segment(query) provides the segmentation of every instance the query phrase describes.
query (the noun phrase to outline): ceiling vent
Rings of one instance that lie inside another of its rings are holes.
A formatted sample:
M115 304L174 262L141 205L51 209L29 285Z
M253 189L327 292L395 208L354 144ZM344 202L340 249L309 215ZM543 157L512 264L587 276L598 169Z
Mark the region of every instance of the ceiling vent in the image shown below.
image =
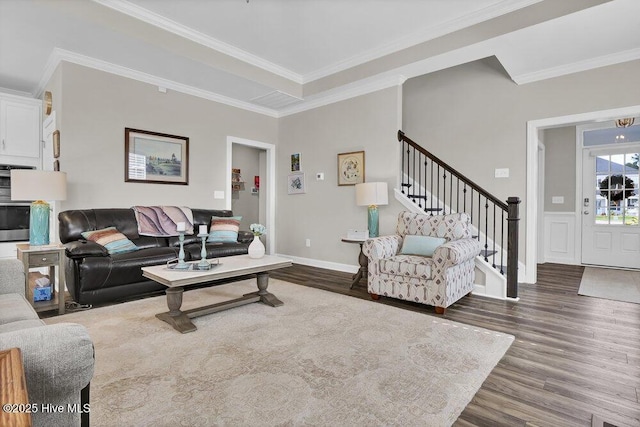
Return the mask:
M297 103L302 101L302 99L290 95L277 90L257 97L250 100L252 102L259 105L273 109L279 109L292 104Z

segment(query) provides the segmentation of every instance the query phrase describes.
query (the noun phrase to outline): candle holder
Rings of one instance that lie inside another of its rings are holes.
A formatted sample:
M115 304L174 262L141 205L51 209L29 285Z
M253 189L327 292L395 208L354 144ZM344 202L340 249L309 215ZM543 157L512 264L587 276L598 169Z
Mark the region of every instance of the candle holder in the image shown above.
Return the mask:
M184 251L184 241L185 237L183 231L179 231L179 244L180 246L177 266L176 264L175 269L181 269L181 270L189 268L189 264L184 261L185 254Z
M206 255L207 255L205 243L208 236L208 234L206 233L202 233L197 235L199 236L197 237L201 238L202 243L201 254L201 259L199 263L197 264L199 269L205 270L210 268L210 264L209 263L206 259Z

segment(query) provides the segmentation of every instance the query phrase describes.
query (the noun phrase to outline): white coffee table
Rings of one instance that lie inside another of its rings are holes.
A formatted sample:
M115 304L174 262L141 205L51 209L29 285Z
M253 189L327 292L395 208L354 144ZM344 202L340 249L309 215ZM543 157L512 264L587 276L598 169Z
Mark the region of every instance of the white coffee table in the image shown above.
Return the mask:
M169 312L157 314L156 317L168 323L181 333L193 332L197 329L190 319L255 302L260 302L275 307L283 304L279 299L267 291L269 271L291 266L291 260L285 258L269 255L254 260L247 255L239 255L219 258L219 265L207 271L179 270L170 269L163 265L142 268L143 276L153 280L167 287L166 293ZM256 273L258 291L241 296L243 297L185 311L181 311L182 300L184 287L227 278L237 277Z

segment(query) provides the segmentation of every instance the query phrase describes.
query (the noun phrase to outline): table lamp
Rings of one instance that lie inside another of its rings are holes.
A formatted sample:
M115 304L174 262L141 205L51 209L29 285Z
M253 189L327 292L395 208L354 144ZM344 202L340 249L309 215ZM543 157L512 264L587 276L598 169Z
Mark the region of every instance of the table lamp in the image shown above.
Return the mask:
M377 237L379 228L378 210L378 206L388 204L388 197L387 182L373 182L371 183L366 183L356 184L356 202L358 206L368 206L368 221L369 237Z
M50 206L45 200L65 200L67 195L66 180L66 172L20 169L15 169L11 171L11 199L15 201L32 201L30 208L30 216L29 243L33 246L47 245L50 241L49 234Z

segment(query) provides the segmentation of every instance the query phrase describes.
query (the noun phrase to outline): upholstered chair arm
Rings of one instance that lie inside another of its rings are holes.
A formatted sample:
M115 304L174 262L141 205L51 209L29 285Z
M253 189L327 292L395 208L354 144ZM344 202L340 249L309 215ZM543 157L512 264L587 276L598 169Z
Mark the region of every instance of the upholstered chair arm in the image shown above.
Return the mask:
M17 259L2 259L0 262L0 294L5 294L16 293L25 296L25 279L23 263Z
M445 265L453 265L460 264L479 255L482 246L480 242L473 238L466 238L447 242L437 247L434 253L433 258L443 260Z
M0 350L5 350L16 346L21 349L25 370L25 374L31 403L67 403L71 397L79 403L80 399L80 392L92 379L94 367L94 351L93 344L85 327L79 324L67 323L58 324L17 330L0 334Z
M391 235L387 236L383 236L369 239L363 244L363 252L369 259L369 263L379 259L389 258L397 254L402 244L402 237L398 235Z

